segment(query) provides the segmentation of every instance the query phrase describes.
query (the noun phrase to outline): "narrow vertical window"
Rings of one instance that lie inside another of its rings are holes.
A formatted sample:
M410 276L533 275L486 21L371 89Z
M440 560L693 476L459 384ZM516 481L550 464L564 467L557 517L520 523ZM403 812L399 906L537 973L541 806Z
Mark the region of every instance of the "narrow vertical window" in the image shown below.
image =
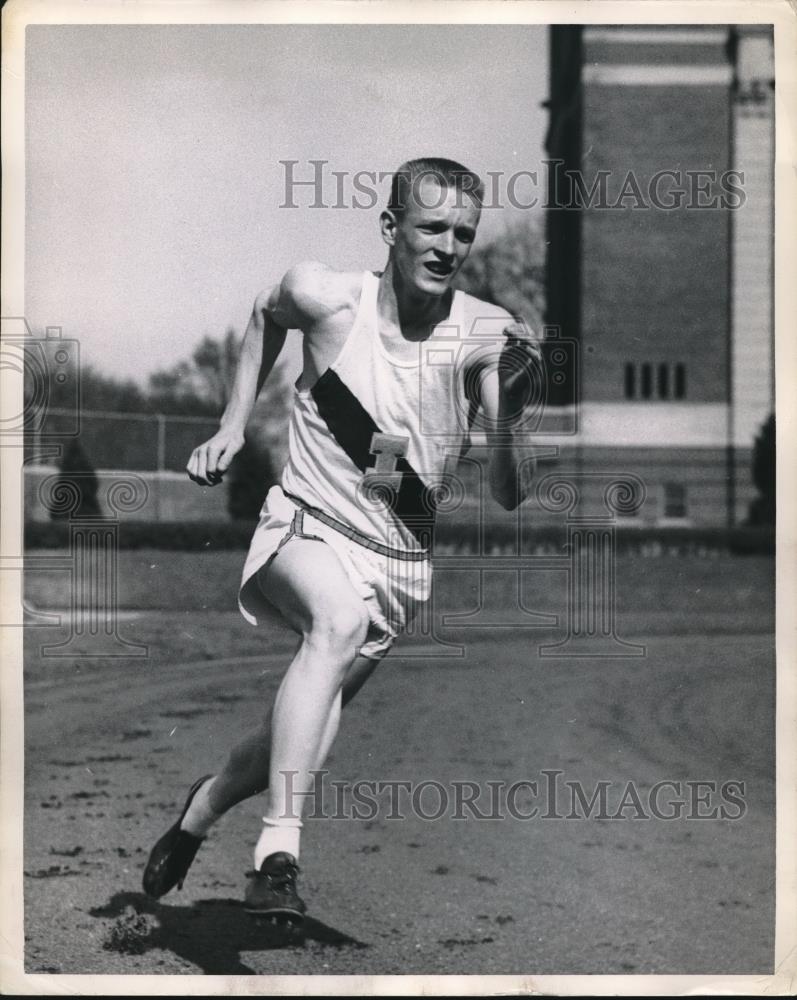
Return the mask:
M625 398L630 399L635 398L636 392L636 366L632 363L627 363L625 366Z
M687 514L686 491L685 487L679 483L669 482L664 484L663 508L663 516L668 519L681 519L686 518Z
M680 363L675 366L675 385L674 396L678 399L683 399L686 395L686 373L684 364Z
M658 398L665 399L669 398L669 364L663 363L658 366L657 383Z
M641 367L641 394L644 399L650 399L652 392L652 374L651 365L648 363L644 363Z

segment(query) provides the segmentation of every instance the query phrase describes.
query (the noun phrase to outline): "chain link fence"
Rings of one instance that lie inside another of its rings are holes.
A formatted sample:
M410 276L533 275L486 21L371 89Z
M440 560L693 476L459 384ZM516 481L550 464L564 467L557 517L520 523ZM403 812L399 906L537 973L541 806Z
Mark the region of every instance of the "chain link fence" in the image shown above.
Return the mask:
M80 410L68 409L48 408L46 426L28 437L26 450L25 517L36 521L50 518L37 493L46 476L57 471L59 460L52 445L62 448L77 439L90 468L107 473L137 472L147 482L150 496L139 516L145 520L165 521L228 520L227 489L199 489L189 481L184 469L193 449L218 431L219 418L168 414ZM617 513L625 527L703 527L724 525L727 487L726 457L722 450L662 448L649 452L627 450L619 463L615 450L582 447L576 438L564 436L556 447L538 449L542 454L536 477L537 485L551 471L579 478L579 491L588 506L600 505L605 476L617 478L632 472L647 484L647 498L638 508ZM519 512L506 514L488 502L486 487L486 455L479 455L485 448L475 447L457 470L465 495L462 508L453 517L464 531L465 523L485 518L492 523L519 518L537 525L558 521L559 516L531 498ZM756 492L748 471L749 451L738 453L736 494L737 522L742 521ZM273 469L278 476L286 459L284 426L273 421L272 427L260 426L259 435L271 457Z
M48 463L41 446L52 438L62 442L77 438L88 461L95 469L170 472L183 472L192 450L200 443L214 434L219 426L218 418L193 416L101 411L80 411L78 432L75 436L75 414L73 410L48 410L46 433L33 435L30 464L34 466Z
M134 473L144 489L145 498L134 517L144 521L188 522L229 520L227 488L199 489L188 480L185 468L192 450L215 433L219 425L219 418L145 413L79 410L67 409L50 408L42 429L27 436L24 484L24 514L26 522L47 522L52 518L46 496L49 483L56 474L64 451L73 441L78 443L88 466L99 474L103 481ZM106 504L100 503L100 512L105 518L112 515Z

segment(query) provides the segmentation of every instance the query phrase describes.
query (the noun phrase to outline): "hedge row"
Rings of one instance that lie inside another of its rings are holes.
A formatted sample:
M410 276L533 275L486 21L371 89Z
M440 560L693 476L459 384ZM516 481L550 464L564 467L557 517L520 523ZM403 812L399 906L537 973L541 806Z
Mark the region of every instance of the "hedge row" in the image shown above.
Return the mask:
M770 526L732 528L618 528L617 533L618 551L651 554L705 554L709 552L729 552L737 554L773 554L775 549L774 529ZM120 547L124 549L151 548L169 550L198 551L247 549L255 525L247 521L207 522L123 521L119 530ZM31 549L66 548L69 538L69 522L28 522L25 526L25 547ZM467 553L474 550L475 532L450 523L442 523L436 533L436 546ZM535 551L561 552L566 541L566 533L563 527L546 525L534 529L523 549ZM489 552L514 548L515 536L512 525L494 524L485 526L485 550Z

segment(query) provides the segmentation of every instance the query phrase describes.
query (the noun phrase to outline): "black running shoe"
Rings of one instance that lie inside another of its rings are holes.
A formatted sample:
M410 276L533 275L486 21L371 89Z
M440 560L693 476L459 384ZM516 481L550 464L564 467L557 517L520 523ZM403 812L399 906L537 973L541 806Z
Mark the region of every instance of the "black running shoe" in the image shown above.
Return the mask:
M246 875L250 880L246 890L244 905L245 911L253 916L271 918L298 926L303 922L306 906L297 893L296 882L299 869L295 857L288 852L278 852L270 855L263 861L259 871L251 871Z
M178 820L157 842L151 852L143 876L143 888L148 895L157 899L169 892L175 885L181 889L187 873L204 838L200 838L180 829L180 825L197 791L213 775L205 775L196 782L190 790L185 804Z

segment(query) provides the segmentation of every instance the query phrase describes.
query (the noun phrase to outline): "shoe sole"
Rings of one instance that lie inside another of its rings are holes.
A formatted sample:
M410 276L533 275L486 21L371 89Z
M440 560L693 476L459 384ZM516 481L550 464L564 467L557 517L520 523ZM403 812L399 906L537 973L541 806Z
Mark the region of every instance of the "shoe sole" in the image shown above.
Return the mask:
M244 910L250 917L267 919L272 918L277 922L286 923L290 924L295 927L301 926L305 920L305 915L299 911L290 908L284 907L261 909L252 908L245 905Z

